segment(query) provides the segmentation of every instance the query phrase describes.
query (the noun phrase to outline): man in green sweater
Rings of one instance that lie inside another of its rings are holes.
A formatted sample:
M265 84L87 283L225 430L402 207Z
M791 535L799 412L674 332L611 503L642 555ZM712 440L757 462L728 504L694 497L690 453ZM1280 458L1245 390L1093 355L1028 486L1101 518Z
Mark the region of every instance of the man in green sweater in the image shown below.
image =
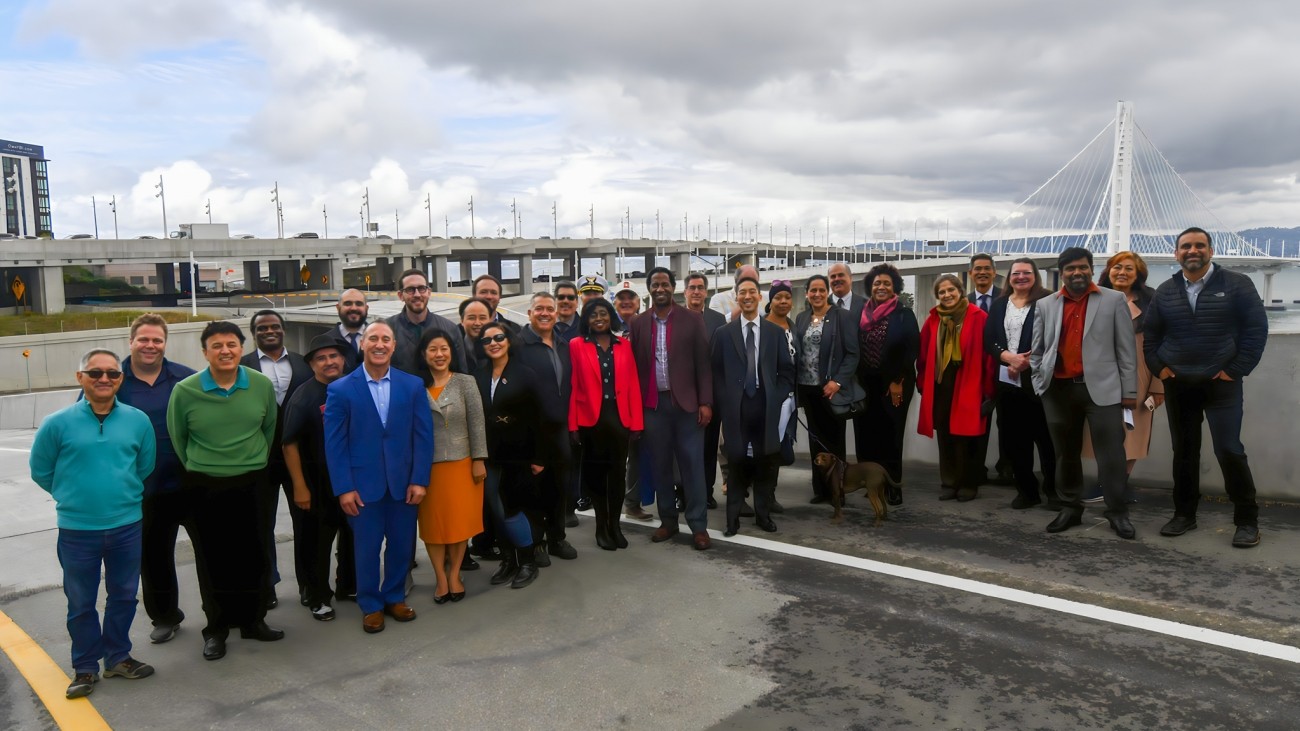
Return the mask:
M266 489L268 452L276 431L277 407L274 387L267 376L240 365L245 337L236 324L222 321L208 323L201 335L204 356L210 366L176 384L168 405L167 424L176 454L187 471L182 488L191 491L195 529L193 540L207 623L203 631L205 660L224 658L229 628L238 626L242 638L269 641L281 640L284 631L267 626L264 620L268 533L264 529L265 512L259 509L259 495Z
M56 501L58 532L57 551L63 571L74 678L66 692L68 699L89 696L98 677L101 659L105 661L104 677L144 678L154 673L154 668L131 657L130 629L136 610L141 560L141 525L144 482L154 469L156 443L149 418L142 412L115 400L123 375L118 357L110 351L95 348L82 357L76 377L83 390L84 399L47 417L36 434L30 457L31 478ZM102 628L96 608L102 567L107 597Z

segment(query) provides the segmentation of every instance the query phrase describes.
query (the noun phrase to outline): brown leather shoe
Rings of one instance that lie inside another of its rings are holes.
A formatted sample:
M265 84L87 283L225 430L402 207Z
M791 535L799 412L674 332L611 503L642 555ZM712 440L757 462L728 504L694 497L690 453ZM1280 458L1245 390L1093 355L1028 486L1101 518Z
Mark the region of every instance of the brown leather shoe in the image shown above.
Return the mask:
M666 541L679 533L679 529L675 528L669 528L662 526L654 531L651 536L651 540L656 543Z
M653 520L653 516L639 507L630 507L625 510L625 515L631 519L641 521L649 521Z
M401 622L409 622L416 618L416 611L403 602L385 605L384 613L391 617L396 621Z
M693 539L694 549L701 551L711 549L711 539L707 532L697 532L693 534Z
M385 627L385 622L383 612L375 612L363 615L363 628L366 633L374 634L383 631Z

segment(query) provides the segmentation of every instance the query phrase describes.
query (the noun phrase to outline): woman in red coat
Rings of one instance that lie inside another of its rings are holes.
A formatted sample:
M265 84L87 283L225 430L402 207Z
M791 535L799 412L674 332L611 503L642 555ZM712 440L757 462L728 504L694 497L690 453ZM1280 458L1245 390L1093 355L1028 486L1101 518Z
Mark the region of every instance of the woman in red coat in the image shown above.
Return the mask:
M940 499L966 501L976 498L978 489L979 437L987 431L994 384L994 363L982 345L987 314L965 298L961 282L955 275L944 274L935 282L934 292L939 304L930 313L921 330L917 367L917 388L922 395L917 432L930 438L937 432L941 485Z
M583 494L592 504L596 519L596 543L604 550L629 547L619 522L626 489L625 469L630 440L639 438L643 428L641 391L630 343L614 335L611 328L618 319L613 306L604 298L590 300L584 307L578 322L578 336L569 341L572 370L572 390L569 413L569 430L574 441L582 444L581 482Z

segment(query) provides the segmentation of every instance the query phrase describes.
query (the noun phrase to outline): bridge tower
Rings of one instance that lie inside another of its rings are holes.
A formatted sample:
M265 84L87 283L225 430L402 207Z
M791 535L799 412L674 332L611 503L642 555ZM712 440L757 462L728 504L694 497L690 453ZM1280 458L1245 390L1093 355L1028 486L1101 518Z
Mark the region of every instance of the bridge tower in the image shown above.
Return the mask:
M1110 200L1109 233L1107 243L1107 254L1112 255L1118 252L1130 250L1130 231L1131 201L1134 155L1134 132L1133 103L1120 100L1117 104L1113 163L1110 184Z

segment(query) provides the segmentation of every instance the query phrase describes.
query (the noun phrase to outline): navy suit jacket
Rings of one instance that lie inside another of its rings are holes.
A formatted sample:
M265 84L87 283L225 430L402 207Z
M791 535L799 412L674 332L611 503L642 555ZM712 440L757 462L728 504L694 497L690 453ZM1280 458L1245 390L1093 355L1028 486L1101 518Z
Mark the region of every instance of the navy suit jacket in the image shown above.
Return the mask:
M381 421L366 381L364 365L329 385L324 415L326 454L331 483L336 496L356 490L364 502L377 501L386 493L399 501L405 501L407 487L412 484L428 487L433 454L432 416L422 380L390 366L389 375L391 379L388 420L386 427Z
M711 360L717 412L714 417L722 419L723 449L730 461L737 462L745 458L746 450L741 413L741 403L747 371L743 329L744 317L738 317L716 332L712 342ZM781 448L782 433L778 431L781 405L795 390L795 365L788 347L784 329L759 317L758 373L765 399L764 444L754 444L754 456L778 454Z

